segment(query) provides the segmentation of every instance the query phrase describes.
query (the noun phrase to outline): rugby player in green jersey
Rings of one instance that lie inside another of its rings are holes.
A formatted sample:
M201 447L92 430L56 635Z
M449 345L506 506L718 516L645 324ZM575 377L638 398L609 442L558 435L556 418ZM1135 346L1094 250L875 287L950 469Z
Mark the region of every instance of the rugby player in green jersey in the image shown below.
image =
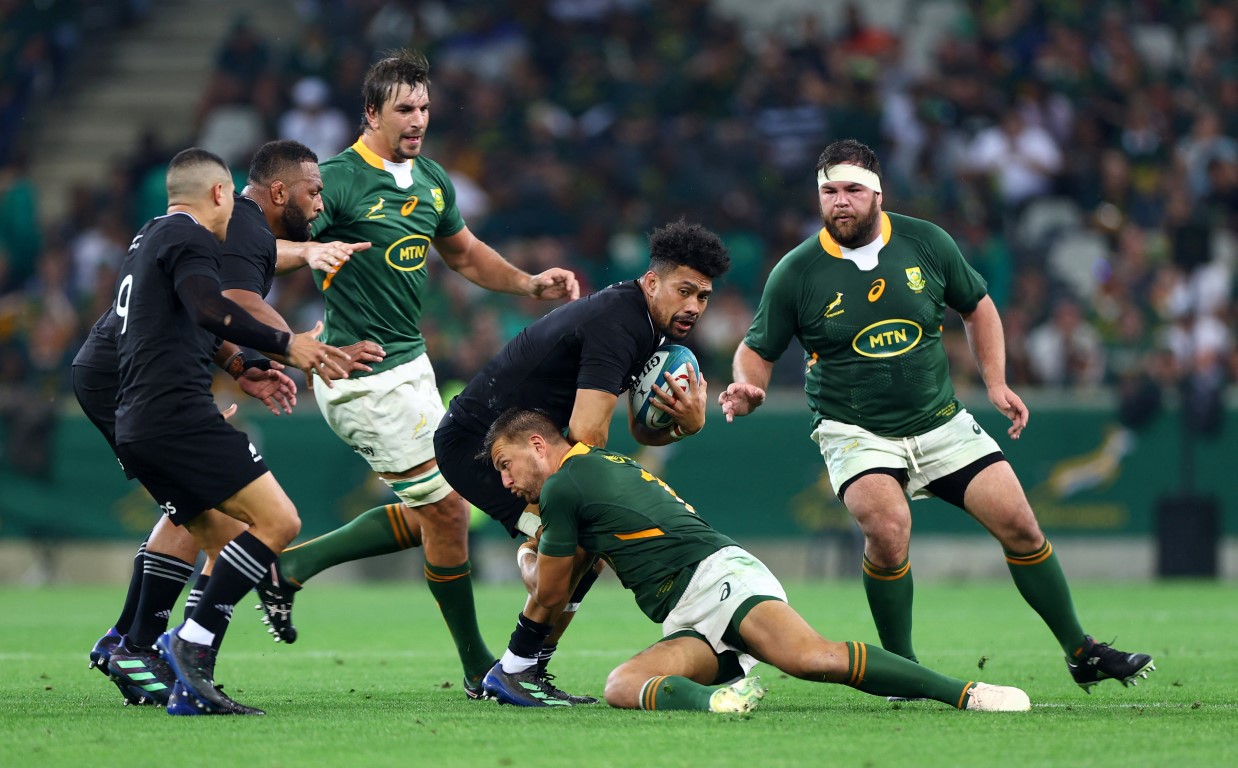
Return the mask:
M605 689L606 702L618 708L747 713L754 708L767 691L750 672L759 660L804 680L845 684L871 694L931 698L961 709L980 711L1026 711L1031 705L1021 689L949 678L894 654L857 642L830 642L815 631L789 606L781 584L761 562L708 524L666 484L625 455L569 441L544 413L513 408L503 413L489 428L484 445L506 488L526 502L539 504L542 527L537 546L536 601L545 606L564 606L572 593L572 572L578 549L601 556L635 595L638 606L652 620L662 624L663 639L610 672Z
M981 277L966 263L950 235L929 222L883 211L878 159L867 146L849 139L827 146L815 168L823 229L784 256L770 274L756 315L733 360L734 381L718 398L728 422L761 406L774 364L795 336L806 353L805 388L813 416L812 438L819 444L834 489L864 533L863 582L883 648L915 661L911 637L913 584L908 556L911 525L909 500L936 496L967 511L1001 543L1017 589L1048 626L1064 651L1071 676L1085 690L1109 677L1131 685L1155 668L1150 655L1121 652L1086 635L1076 615L1067 581L1016 476L998 446L956 399L940 334L947 306L960 314L992 404L1011 421L1008 436L1017 440L1028 421L1028 407L1006 384L1004 339L1000 317Z
M428 289L429 250L432 245L447 266L486 290L546 300L577 299L580 289L572 272L556 267L532 276L512 265L468 229L457 207L454 186L443 167L421 153L430 117L429 64L420 54L403 50L372 65L362 86L364 109L361 137L349 149L321 163L324 209L312 226L315 240L337 242L332 271L314 271L325 305L324 342L341 346L367 339L380 345L386 355L370 372L347 381L347 389L316 388L318 405L331 428L369 463L402 502L373 508L341 528L287 551L259 586L258 593L276 638L291 642L297 637L291 619L293 594L307 578L335 564L423 545L426 580L449 628L464 668L466 693L473 699L483 695L479 680L495 661L478 631L467 542L470 507L444 480L434 459L433 434L445 411L420 328L423 292Z

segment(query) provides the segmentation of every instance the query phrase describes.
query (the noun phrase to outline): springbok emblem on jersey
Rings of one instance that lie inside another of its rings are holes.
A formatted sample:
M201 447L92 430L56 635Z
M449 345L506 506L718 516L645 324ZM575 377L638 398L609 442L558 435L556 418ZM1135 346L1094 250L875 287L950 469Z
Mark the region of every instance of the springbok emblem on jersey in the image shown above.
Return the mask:
M376 219L385 217L385 214L379 213L382 209L385 202L384 198L379 197L378 202L368 210L364 217L367 219Z
M846 311L840 307L844 294L841 292L835 292L837 293L836 297L826 308L824 315L825 317L830 318L843 314Z

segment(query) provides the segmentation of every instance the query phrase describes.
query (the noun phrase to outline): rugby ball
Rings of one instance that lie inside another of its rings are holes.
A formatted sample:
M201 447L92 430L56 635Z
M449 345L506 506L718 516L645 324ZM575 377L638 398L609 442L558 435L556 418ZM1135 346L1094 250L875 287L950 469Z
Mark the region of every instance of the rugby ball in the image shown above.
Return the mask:
M630 407L637 422L655 430L669 428L675 422L670 415L651 404L657 397L653 390L655 383L664 391L670 390L664 374L668 371L680 386L687 388L690 374L687 367L691 364L696 376L700 375L699 363L693 352L686 347L674 344L665 344L650 357L635 380L629 393Z

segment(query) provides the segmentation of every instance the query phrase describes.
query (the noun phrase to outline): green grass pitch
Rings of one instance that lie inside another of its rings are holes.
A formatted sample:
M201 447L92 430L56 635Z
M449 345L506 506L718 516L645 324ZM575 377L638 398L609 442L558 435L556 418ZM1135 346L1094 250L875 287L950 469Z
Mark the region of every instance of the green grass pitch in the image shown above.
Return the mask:
M86 667L86 653L119 609L120 587L0 588L0 766L399 766L826 766L1214 766L1238 764L1238 588L1210 583L1075 585L1075 599L1087 630L1119 647L1153 653L1158 670L1135 688L1107 680L1088 697L1072 683L1050 635L1009 583L929 583L919 585L916 615L917 649L922 662L959 677L1022 686L1032 698L1033 712L1014 714L963 713L933 702L895 704L845 688L789 679L766 665L758 668L773 690L750 720L700 713L618 711L601 704L569 710L531 710L466 701L449 637L424 584L312 585L300 595L296 617L302 636L294 646L273 645L248 600L238 608L218 669L219 679L239 701L267 709L268 717L173 718L154 708L123 707L115 687ZM552 666L563 689L600 694L608 670L657 638L657 630L612 578L594 588ZM787 585L792 602L826 637L876 641L859 582ZM484 586L478 588L479 615L492 650L500 653L523 600L517 586Z

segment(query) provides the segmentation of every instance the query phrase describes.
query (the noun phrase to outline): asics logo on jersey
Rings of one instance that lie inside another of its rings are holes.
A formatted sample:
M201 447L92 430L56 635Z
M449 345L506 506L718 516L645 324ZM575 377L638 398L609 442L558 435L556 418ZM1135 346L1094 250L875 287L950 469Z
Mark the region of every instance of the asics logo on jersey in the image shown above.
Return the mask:
M386 251L385 258L388 265L397 270L408 272L419 270L425 267L430 244L430 238L424 235L417 234L404 237L392 244Z
M926 283L922 277L920 267L905 268L905 272L908 279L908 287L916 293L920 293L926 287Z
M842 314L846 311L840 307L844 294L841 292L837 292L836 298L826 307L824 314L825 318L831 318Z
M132 241L128 249L128 252L132 252L139 247L140 241L144 235L139 233Z
M868 293L868 302L873 303L880 299L886 286L886 282L884 278L879 278L874 280Z
M379 197L377 204L369 208L365 216L366 219L373 219L384 218L385 214L378 213L382 210L385 202L384 198Z
M873 358L883 358L899 356L916 347L923 337L923 328L913 321L902 319L890 319L874 323L859 332L853 340L852 347L861 356Z
M729 598L731 594L731 587L728 581L723 583L720 590L720 602L722 602Z

